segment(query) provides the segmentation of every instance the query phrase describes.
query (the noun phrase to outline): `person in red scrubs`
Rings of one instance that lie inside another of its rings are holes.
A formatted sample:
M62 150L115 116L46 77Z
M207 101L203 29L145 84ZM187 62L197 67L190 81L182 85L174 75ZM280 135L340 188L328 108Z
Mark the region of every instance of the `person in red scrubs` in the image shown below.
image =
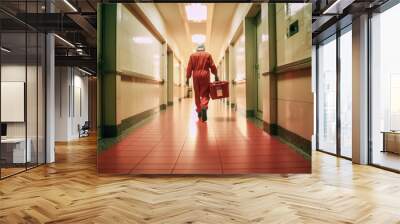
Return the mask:
M207 113L209 98L210 91L209 87L210 81L210 70L215 76L215 80L218 81L217 70L212 58L211 54L205 51L204 45L199 45L196 52L191 55L188 63L186 77L187 76L186 85L189 85L189 80L193 75L193 81L194 95L197 114L198 112L198 117L205 121L207 120Z

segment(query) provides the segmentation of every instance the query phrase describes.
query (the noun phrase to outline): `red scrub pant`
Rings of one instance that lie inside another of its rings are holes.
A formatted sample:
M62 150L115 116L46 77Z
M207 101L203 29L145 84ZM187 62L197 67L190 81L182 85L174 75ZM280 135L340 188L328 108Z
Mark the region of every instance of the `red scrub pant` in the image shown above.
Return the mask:
M197 112L201 112L201 109L204 108L208 109L208 105L210 92L209 86L210 82L210 74L197 74L199 75L194 74L193 77L194 97L195 98L196 110Z

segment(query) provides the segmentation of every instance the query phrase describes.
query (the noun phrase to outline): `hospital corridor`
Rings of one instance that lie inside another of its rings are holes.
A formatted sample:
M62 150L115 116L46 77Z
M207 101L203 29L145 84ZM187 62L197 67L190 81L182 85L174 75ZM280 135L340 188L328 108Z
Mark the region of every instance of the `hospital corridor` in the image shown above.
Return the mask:
M99 148L98 173L139 174L226 174L261 173L311 173L311 141L313 126L313 95L311 87L311 49L310 28L311 4L297 4L291 5L275 4L212 3L208 4L158 3L153 5L115 4L103 4L100 13L102 21L98 30L102 45L99 49L102 59L101 94L101 121L99 135L101 144ZM209 85L225 81L227 96L219 99L210 99ZM287 29L280 29L279 23L288 24L297 21L289 39ZM290 12L290 20L286 19Z
M387 223L400 224L400 100L400 67L398 62L400 7L399 0L339 0L199 1L63 0L0 0L0 223L143 223L150 224L233 223Z

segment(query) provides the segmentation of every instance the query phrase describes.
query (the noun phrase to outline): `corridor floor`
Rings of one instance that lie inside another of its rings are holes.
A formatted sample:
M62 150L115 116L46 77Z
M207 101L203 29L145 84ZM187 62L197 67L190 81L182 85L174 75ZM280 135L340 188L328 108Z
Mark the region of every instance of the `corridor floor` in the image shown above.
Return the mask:
M103 173L134 174L233 174L256 173L311 173L311 162L294 149L256 127L254 123L248 120L242 115L233 111L220 101L212 101L210 105L208 122L199 122L191 99L185 99L164 111L156 115L145 124L130 133L118 143L98 155L98 172Z

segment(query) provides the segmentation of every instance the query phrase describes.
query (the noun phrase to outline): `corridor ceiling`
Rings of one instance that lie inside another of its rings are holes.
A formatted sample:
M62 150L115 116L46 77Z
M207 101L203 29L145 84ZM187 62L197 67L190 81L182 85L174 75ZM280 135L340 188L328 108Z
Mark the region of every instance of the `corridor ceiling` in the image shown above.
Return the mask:
M207 51L212 54L215 61L219 55L218 55L221 51L224 43L223 42L227 37L233 16L238 5L238 3L203 3L207 8L207 20L199 22L188 21L184 7L190 3L157 3L156 6L165 20L169 33L176 42L182 54L184 60L188 58L191 53L195 51L197 44L192 42L192 35L197 34L202 34L206 36L205 46Z

